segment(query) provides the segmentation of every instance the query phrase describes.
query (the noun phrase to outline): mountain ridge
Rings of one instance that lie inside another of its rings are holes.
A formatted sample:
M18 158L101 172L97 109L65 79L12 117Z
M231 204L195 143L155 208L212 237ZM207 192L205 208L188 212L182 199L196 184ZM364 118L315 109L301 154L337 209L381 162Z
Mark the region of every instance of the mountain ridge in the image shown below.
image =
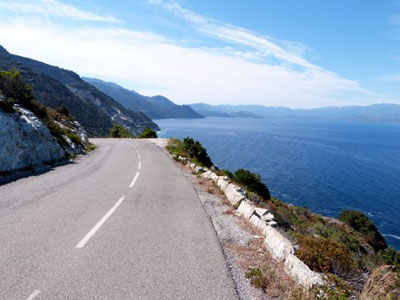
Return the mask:
M83 77L84 80L93 85L101 91L113 98L127 108L143 112L154 119L183 118L205 118L194 110L188 105L177 105L169 99L161 95L152 96L152 97L142 95L135 91L127 89L113 82L107 82L99 79Z
M365 106L354 105L337 107L333 106L310 109L293 109L285 107L274 107L259 105L211 105L203 103L190 104L193 109L206 116L232 117L239 112L245 112L263 117L276 117L299 118L329 119L336 120L361 121L400 123L400 105L388 103L373 104Z
M159 128L148 116L141 112L137 112L129 110L124 107L118 102L109 96L103 93L93 86L81 79L79 75L72 71L66 70L56 66L52 66L42 62L9 53L5 48L0 46L0 69L8 70L14 68L20 71L26 81L33 86L33 92L36 98L45 105L54 108L61 106L66 106L71 113L85 128L91 136L107 136L114 122L123 125L129 129L133 134L138 135L144 128L149 127L158 131Z

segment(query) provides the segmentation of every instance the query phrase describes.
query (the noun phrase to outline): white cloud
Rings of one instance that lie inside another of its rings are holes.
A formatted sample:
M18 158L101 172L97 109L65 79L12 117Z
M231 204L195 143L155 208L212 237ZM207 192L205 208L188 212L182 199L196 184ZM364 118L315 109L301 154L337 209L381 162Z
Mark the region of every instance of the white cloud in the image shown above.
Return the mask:
M180 6L175 2L165 2L161 0L147 0L154 4L159 4L188 21L198 30L230 43L223 47L213 48L183 46L178 42L156 33L130 30L116 27L108 28L103 26L67 27L59 24L53 19L26 17L0 20L0 43L11 52L75 71L82 75L123 83L126 87L148 95L162 94L179 103L206 102L216 104L259 104L275 106L304 107L317 107L331 105L366 104L373 102L372 95L360 86L357 82L343 78L337 74L316 66L302 57L302 52L308 50L302 44L285 41L276 42L269 38L258 35L248 30L205 18ZM109 18L82 11L72 6L51 0L40 0L38 2L56 6L51 9L47 6L35 6L34 10L40 13L84 20L100 21ZM7 3L9 9L29 9L29 7L2 1L0 8Z
M182 7L178 2L165 0L148 0L148 3L162 6L163 7L174 14L192 23L197 30L225 41L249 47L258 51L263 56L272 56L284 62L293 64L307 68L321 69L319 67L309 62L297 54L302 53L310 49L300 43L285 41L278 41L283 45L278 45L278 42L269 37L263 36L241 27L234 26L230 24L224 23L214 19L205 17Z
M0 10L3 9L19 13L41 14L42 15L57 17L68 19L86 21L117 23L121 21L112 16L102 16L86 11L80 9L72 5L67 4L54 0L40 0L32 1L0 1Z
M182 47L164 37L149 33L115 28L104 29L88 27L78 29L61 27L54 24L32 22L25 20L0 21L0 42L12 52L76 71L81 74L126 83L128 88L136 89L140 87L138 91L147 94L162 94L180 103L189 103L203 101L211 103L249 103L279 106L302 107L319 107L317 106L363 103L358 100L366 97L365 91L356 82L342 78L334 73L315 68L309 68L303 71L298 71L279 65L260 64L247 59L248 53L226 49L209 49Z

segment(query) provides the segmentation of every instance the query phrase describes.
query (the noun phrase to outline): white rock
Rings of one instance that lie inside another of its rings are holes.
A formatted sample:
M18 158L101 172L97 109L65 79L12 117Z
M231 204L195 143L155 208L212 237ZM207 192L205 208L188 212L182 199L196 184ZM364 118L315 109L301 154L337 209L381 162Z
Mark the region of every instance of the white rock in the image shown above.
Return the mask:
M303 262L297 257L293 254L289 254L286 258L284 264L284 268L287 273L300 284L307 288L311 288L315 285L320 285L325 284L320 274L314 272Z
M269 221L268 220L267 225L274 227L277 226L277 222L272 220L273 221Z
M262 216L261 215L261 219L267 222L272 221L274 219L274 215L272 213L268 213L266 214Z
M198 173L203 171L203 168L199 166L196 166L194 169L195 172Z
M290 254L294 254L294 249L290 241L285 237L278 231L272 227L270 226L266 226L265 233L266 238L264 243L266 247L274 258L280 261L282 261L286 259Z
M209 179L212 172L212 171L209 170L205 172L206 173L201 174L201 176L207 179Z
M189 166L192 170L193 169L197 166L193 163L190 163Z
M225 194L229 202L233 205L235 205L240 202L246 198L243 194L240 189L237 185L231 183L231 184L228 185L225 191Z
M9 171L40 165L44 163L59 160L65 158L65 153L56 140L50 133L47 127L31 112L21 108L20 111L21 115L14 113L5 113L0 110L0 172Z
M255 208L249 201L245 200L243 201L241 201L240 206L239 204L238 210L245 218L250 219L253 214L254 214L255 210Z
M226 189L229 184L229 183L226 179L226 177L222 176L220 176L217 182L217 185L224 193Z
M267 227L266 223L262 220L255 214L253 214L250 219L250 222L254 225L259 229L260 229L264 236L265 238L265 232L266 234Z
M257 207L255 209L258 216L261 217L267 214L268 213L268 209Z

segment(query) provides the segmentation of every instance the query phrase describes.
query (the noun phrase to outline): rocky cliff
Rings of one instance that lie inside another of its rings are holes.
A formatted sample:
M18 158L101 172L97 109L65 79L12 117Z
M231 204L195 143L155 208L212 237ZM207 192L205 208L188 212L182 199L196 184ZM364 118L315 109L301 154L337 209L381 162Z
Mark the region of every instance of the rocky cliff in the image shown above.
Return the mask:
M79 123L70 116L68 110L64 107L54 110L45 106L36 100L32 94L31 89L24 81L17 71L6 72L2 71L0 74L0 174L17 170L25 169L66 159L85 152L88 141L87 133Z
M159 130L158 126L145 114L127 109L119 103L93 86L83 80L74 72L27 58L11 54L0 46L0 69L7 70L14 68L20 72L28 83L32 85L33 89L33 93L38 101L47 106L53 108L61 106L66 106L70 112L84 127L91 136L108 136L110 130L115 123L123 125L137 136L144 128L149 127L155 130Z

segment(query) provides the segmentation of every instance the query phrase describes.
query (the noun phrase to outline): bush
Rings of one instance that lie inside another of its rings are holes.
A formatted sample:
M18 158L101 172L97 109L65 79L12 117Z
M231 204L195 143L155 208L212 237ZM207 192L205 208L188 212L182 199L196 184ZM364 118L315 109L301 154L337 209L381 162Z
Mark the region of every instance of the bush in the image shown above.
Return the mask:
M130 138L135 137L123 126L118 124L114 124L110 131L110 137L113 138Z
M71 141L72 142L77 145L83 146L83 143L80 137L77 135L71 132L67 132L66 135Z
M308 236L300 236L299 240L300 248L296 254L298 257L314 271L327 273L328 272L339 275L346 275L351 270L354 265L354 261L349 251L345 245L328 238L319 238Z
M376 227L369 218L359 211L355 211L345 210L339 216L339 220L343 221L365 237L368 243L377 251L386 249L387 247L386 243L383 237L379 232Z
M245 186L250 192L253 192L257 194L266 200L270 200L271 196L269 190L266 185L262 182L261 177L260 175L253 173L248 170L242 169L238 169L234 174L234 180L240 184Z
M387 249L379 251L377 255L378 261L381 264L390 265L394 265L399 272L400 270L400 251L397 251L393 248L391 247L387 248Z
M148 127L147 126L139 136L139 138L157 138L157 133L155 131Z
M70 117L70 114L68 108L66 106L62 105L63 106L60 106L56 108L55 107L56 112L62 114L67 117Z
M203 147L199 141L195 141L191 138L185 138L183 141L184 145L184 149L190 157L194 158L195 159L201 164L206 167L211 167L213 164L207 153L206 149Z
M18 71L14 69L9 70L11 71L0 71L0 89L4 94L8 98L12 98L20 102L21 105L25 107L30 104L30 102L34 100L34 97L32 93L32 87L28 85L23 81L22 77Z

